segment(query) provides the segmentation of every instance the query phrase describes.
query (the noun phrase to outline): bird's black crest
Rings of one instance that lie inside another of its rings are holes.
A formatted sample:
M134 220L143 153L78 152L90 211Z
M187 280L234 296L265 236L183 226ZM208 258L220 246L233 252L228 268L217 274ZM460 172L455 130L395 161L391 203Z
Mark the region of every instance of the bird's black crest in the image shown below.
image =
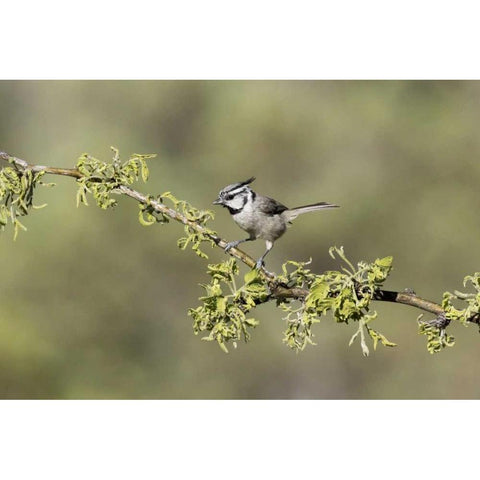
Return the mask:
M253 183L253 182L255 179L255 177L252 177L247 180L239 183L239 186L243 186L246 185Z
M222 191L224 193L230 192L241 188L251 183L255 180L255 177L251 177L251 178L245 181L232 184L224 188Z

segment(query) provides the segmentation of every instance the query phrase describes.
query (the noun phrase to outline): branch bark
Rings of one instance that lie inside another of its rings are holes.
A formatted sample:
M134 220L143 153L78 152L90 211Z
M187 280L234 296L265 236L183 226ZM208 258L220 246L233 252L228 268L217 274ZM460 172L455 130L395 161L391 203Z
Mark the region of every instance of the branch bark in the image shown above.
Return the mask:
M186 218L186 217L157 200L153 200L146 195L127 186L122 185L118 188L118 192L143 204L149 204L156 211L163 214L176 221L189 226L196 231L210 237L218 247L224 249L228 243L220 237L208 234L204 227ZM374 296L374 300L379 301L392 302L411 306L433 314L438 317L444 316L444 312L440 304L418 297L414 292L399 292L383 290L377 290ZM0 159L12 162L21 169L27 169L37 172L43 171L47 174L67 176L77 179L83 178L81 172L74 168L68 169L31 164L21 159L11 156L7 152L0 151ZM262 269L261 273L269 285L271 292L271 297L281 299L285 298L302 299L308 295L308 290L300 288L290 288L278 282L277 277L272 273ZM239 248L231 248L228 253L253 269L256 264L255 260ZM468 320L473 323L480 324L480 316L477 315Z

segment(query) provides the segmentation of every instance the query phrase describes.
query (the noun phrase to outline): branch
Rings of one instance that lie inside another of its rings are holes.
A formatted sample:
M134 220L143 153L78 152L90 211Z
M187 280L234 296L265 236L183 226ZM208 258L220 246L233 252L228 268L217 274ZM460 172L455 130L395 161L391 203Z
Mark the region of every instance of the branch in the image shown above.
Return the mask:
M195 231L210 238L222 251L227 246L227 242L221 238L210 233L206 228L194 221L190 220L179 212L169 207L165 204L127 186L119 185L116 192L131 198L144 205L148 205L155 211L171 219L188 226ZM440 318L445 314L440 304L418 297L415 293L406 291L402 292L388 291L379 289L374 292L373 300L398 303L411 306L433 314ZM293 288L281 283L276 275L261 268L259 273L263 279L267 281L270 291L270 295L265 301L272 299L305 299L309 293L309 290L297 287ZM68 169L31 164L19 158L10 156L7 152L0 151L0 159L15 164L19 169L28 170L54 175L68 176L78 180L85 176L76 168ZM256 266L255 260L239 248L231 248L228 253L252 269ZM471 316L467 321L480 325L480 314Z

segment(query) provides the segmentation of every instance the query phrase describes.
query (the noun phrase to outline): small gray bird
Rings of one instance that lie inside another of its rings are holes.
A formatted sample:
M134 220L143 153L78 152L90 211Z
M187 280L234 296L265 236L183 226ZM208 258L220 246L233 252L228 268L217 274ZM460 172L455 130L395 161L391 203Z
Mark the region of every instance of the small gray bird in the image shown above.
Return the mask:
M285 233L288 224L299 215L309 212L323 209L339 207L336 205L322 202L290 209L274 199L256 194L248 185L255 181L255 176L245 181L229 185L220 191L218 198L212 203L227 208L238 226L249 233L249 237L245 239L229 242L225 248L226 252L244 242L260 238L266 241L266 250L256 263L256 268L259 269L263 266L265 257L272 248L275 241Z

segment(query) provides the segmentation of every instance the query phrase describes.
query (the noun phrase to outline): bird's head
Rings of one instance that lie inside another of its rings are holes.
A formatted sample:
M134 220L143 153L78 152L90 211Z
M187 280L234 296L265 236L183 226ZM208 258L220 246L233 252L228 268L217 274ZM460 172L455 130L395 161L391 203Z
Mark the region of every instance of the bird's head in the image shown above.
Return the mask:
M213 203L213 204L222 206L229 209L230 213L241 211L245 205L248 199L253 193L253 192L248 185L252 183L256 177L252 177L247 180L242 182L232 184L227 186L220 191L217 199Z

